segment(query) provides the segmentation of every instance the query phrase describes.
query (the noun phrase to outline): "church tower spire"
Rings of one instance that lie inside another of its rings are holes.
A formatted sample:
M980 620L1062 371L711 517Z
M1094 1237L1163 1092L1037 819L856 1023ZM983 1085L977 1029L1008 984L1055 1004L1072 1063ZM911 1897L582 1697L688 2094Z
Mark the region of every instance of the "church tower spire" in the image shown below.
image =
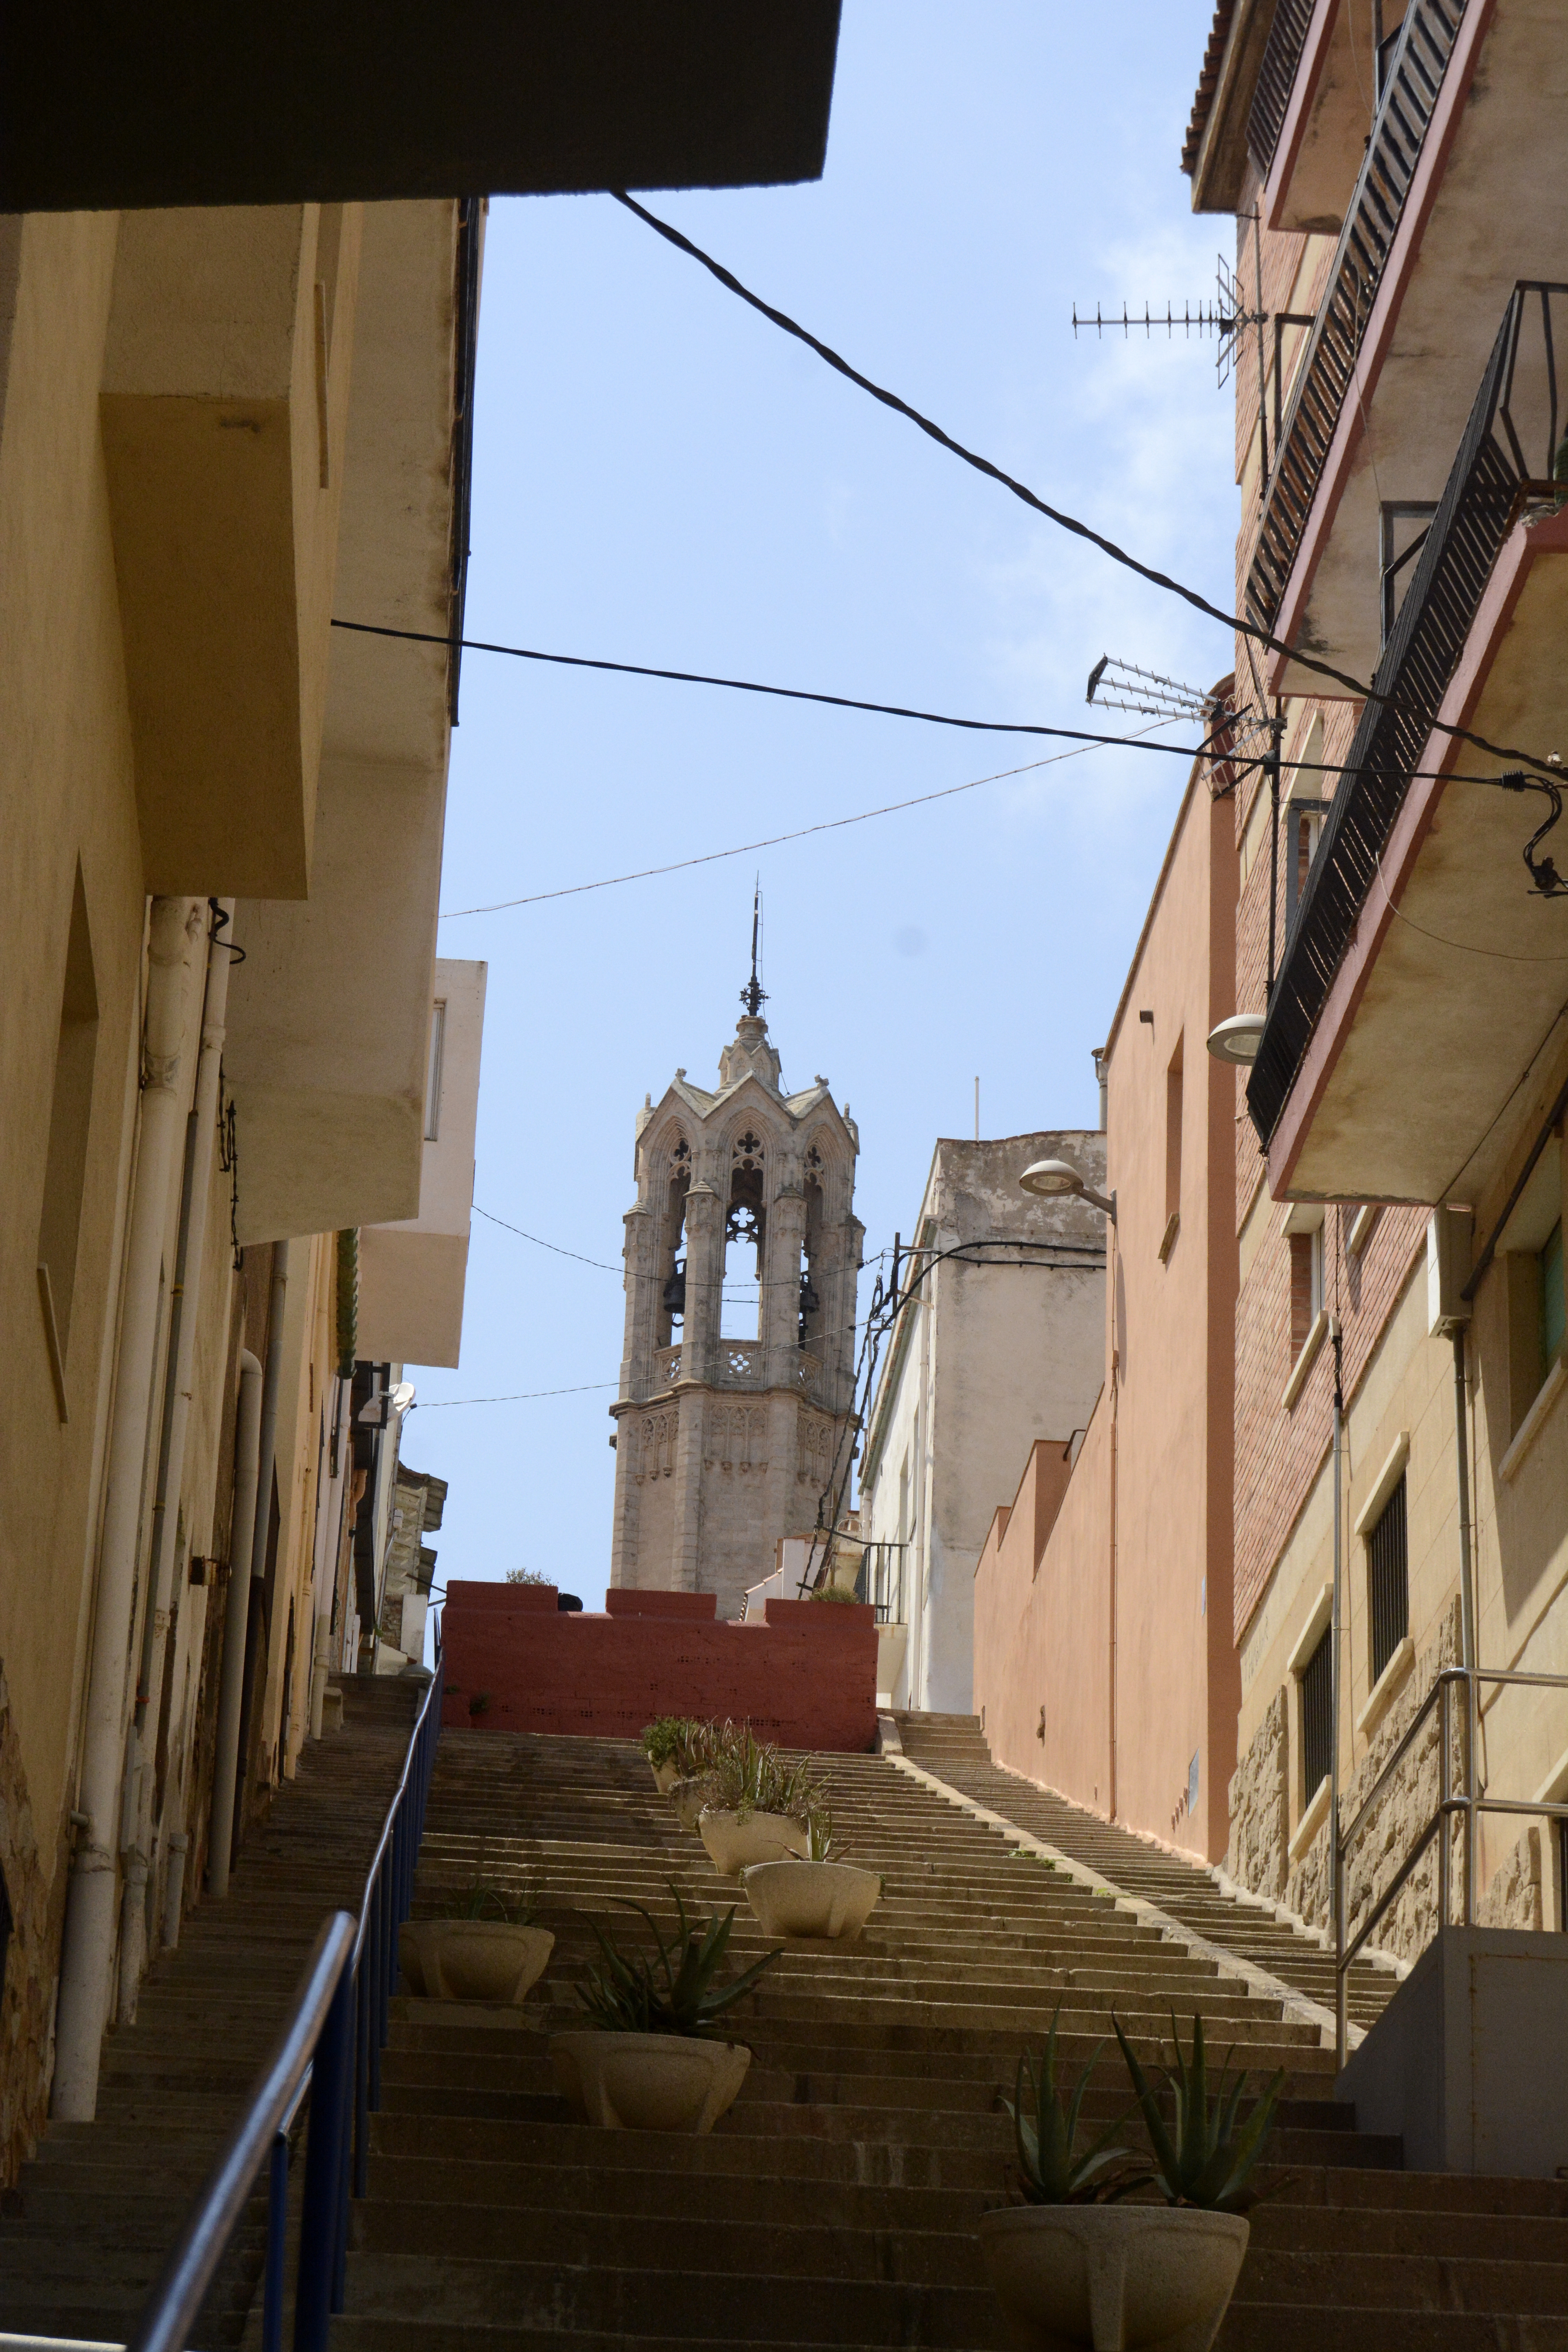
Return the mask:
M858 1134L822 1076L797 1095L784 1092L780 1059L761 1011L760 894L754 894L752 970L735 1034L721 1054L718 1089L709 1093L679 1071L660 1100L637 1114L637 1201L626 1215L625 1340L616 1420L616 1468L612 1585L715 1592L721 1618L738 1616L745 1591L773 1570L778 1538L812 1531L823 1493L844 1483L852 1415L856 1286L864 1232L852 1209Z

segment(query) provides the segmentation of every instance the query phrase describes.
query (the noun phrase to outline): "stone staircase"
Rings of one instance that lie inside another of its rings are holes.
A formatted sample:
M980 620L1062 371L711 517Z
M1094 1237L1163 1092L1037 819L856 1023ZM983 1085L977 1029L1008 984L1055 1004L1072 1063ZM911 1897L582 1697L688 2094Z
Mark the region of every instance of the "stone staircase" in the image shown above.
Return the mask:
M736 1885L714 1874L696 1836L680 1833L634 1748L590 1739L447 1731L438 1751L416 1908L478 1875L532 1890L558 1944L542 1985L517 2012L396 1999L366 2200L354 2212L345 2315L333 2325L333 2352L674 2352L677 2346L995 2347L1007 2341L972 2234L981 2212L1007 2195L1012 2126L997 2102L1023 2047L1039 2047L1058 2000L1068 2070L1088 2063L1115 2009L1146 2056L1200 2005L1218 2054L1233 2042L1251 2066L1289 2068L1289 2095L1238 2293L1218 2342L1228 2352L1568 2352L1568 2184L1405 2175L1398 2143L1356 2133L1351 2111L1331 2101L1332 2056L1321 2036L1130 1913L1030 1856L882 1757L816 1759L853 1859L885 1874L886 1895L857 1946L792 1944L734 2018L755 2059L739 2101L710 2138L599 2131L575 2122L555 2091L546 2047L550 2026L574 2021L594 1920L624 1935L640 1933L627 1897L673 1921L669 1880L703 1910L740 1902L732 1949L742 1961L765 1948ZM1115 2045L1098 2063L1086 2109L1107 2121L1126 2108Z
M1335 1998L1333 1954L1312 1937L1262 1906L1225 1893L1201 1864L1186 1860L994 1762L977 1717L901 1711L893 1716L904 1757L961 1795L992 1811L1092 1871L1129 1895L1152 1904L1194 1934L1277 1978L1332 2015ZM1373 2024L1400 1981L1393 1969L1360 1959L1352 1965L1347 1988L1347 2014L1352 2028Z
M202 1903L185 1918L178 1948L159 1958L142 1988L136 2022L106 2037L97 2118L88 2125L52 2124L0 2216L0 2331L121 2342L132 2326L281 2022L320 1922L333 1907L358 1911L370 1863L405 1758L419 1691L409 1682L343 1682L344 1728L303 1749L297 1778L278 1790L268 1819L249 1831L226 1900ZM264 2189L253 2201L206 2303L194 2341L205 2352L239 2344L261 2269L265 2225Z

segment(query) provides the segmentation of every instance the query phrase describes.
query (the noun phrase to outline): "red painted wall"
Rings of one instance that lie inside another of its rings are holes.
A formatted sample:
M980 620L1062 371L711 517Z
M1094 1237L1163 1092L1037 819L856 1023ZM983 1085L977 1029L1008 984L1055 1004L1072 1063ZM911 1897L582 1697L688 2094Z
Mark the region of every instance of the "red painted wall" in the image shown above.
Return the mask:
M450 1727L633 1739L649 1719L663 1713L750 1721L756 1736L787 1748L865 1753L872 1745L876 1726L876 1629L870 1606L768 1600L761 1624L719 1622L714 1595L616 1589L607 1595L607 1613L557 1613L553 1588L451 1580L444 1615L446 1680L443 1722Z

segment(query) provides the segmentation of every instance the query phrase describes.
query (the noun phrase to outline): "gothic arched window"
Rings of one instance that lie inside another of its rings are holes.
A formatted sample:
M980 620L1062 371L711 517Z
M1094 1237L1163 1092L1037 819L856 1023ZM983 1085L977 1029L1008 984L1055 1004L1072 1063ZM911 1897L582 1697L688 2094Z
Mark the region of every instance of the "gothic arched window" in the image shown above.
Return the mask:
M732 1142L730 1193L726 1208L722 1337L756 1340L762 1334L766 1223L764 1143L749 1127ZM746 1252L752 1253L751 1265L746 1265Z
M655 1265L660 1291L655 1312L656 1347L669 1345L677 1325L683 1326L685 1311L684 1227L687 1198L692 1176L692 1155L689 1140L678 1132L668 1150L659 1186L658 1210L660 1227Z

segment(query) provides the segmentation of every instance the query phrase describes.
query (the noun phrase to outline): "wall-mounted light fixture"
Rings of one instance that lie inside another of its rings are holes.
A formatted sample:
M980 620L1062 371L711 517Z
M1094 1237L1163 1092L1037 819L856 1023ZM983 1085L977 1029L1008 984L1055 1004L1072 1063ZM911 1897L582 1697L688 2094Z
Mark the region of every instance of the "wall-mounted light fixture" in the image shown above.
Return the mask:
M1256 1061L1266 1017L1261 1013L1241 1013L1230 1016L1216 1025L1206 1039L1207 1052L1215 1059L1234 1066L1249 1066Z
M1094 1190L1078 1169L1064 1160L1048 1159L1033 1163L1025 1170L1018 1180L1021 1189L1038 1197L1080 1197L1098 1209L1114 1223L1117 1216L1115 1192L1107 1197Z

